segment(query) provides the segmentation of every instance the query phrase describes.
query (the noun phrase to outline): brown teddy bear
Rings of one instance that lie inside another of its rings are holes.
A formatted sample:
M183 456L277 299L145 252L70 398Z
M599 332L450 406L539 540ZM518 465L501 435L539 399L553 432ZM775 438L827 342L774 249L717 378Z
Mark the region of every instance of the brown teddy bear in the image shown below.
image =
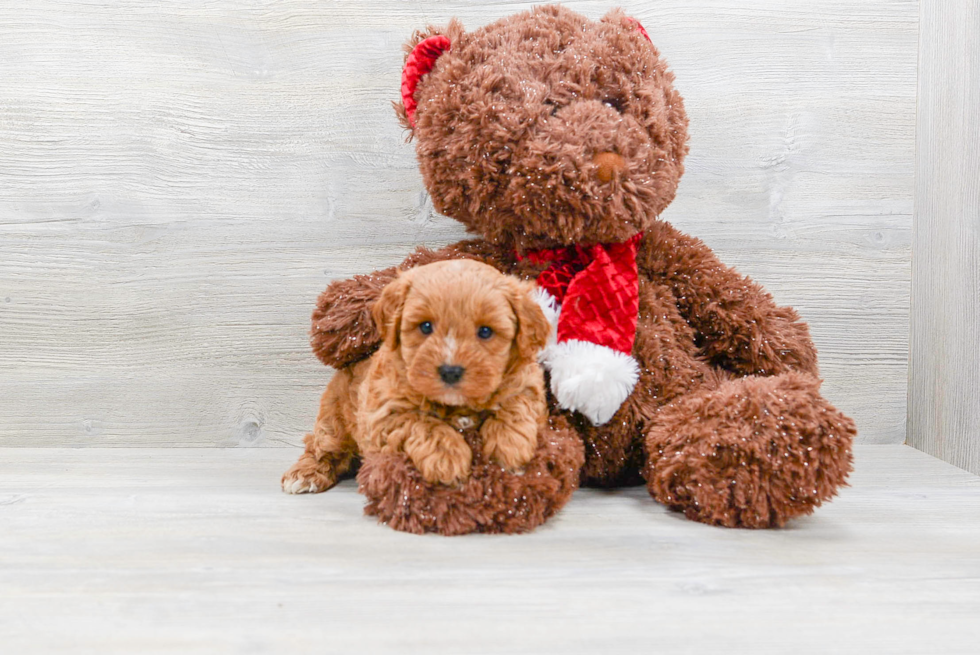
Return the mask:
M473 258L538 283L542 304L556 325L540 360L548 374L550 412L555 426L571 426L584 444L583 484L608 487L645 483L653 498L699 522L734 527L768 528L809 512L836 493L851 469L854 423L820 396L816 352L806 326L792 308L778 306L761 286L722 264L705 244L658 219L675 194L687 149L687 118L671 74L640 23L616 9L595 22L560 6L541 6L467 33L459 22L415 33L407 45L398 115L416 143L419 166L435 207L479 237L435 250L419 249L397 269L450 258ZM310 340L323 363L342 369L373 353L380 339L371 318L372 304L397 268L332 283L318 299ZM455 490L424 487L405 460L366 461L358 477L372 513L385 520L412 515L428 517L423 529L448 532L443 519L461 499ZM508 514L501 507L517 502L534 480L512 477L481 500L467 499L469 511L493 503L495 515L469 529L485 529ZM539 512L519 529L532 527L547 515ZM488 468L472 475L497 475Z

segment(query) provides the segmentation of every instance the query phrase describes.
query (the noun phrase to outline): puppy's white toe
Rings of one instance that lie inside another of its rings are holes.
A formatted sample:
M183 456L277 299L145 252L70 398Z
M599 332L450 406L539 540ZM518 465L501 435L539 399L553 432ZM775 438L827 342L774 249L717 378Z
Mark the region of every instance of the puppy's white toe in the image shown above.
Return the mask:
M282 484L283 491L290 494L313 493L317 493L317 488L315 483L307 481L301 478L297 478L290 480L284 480Z

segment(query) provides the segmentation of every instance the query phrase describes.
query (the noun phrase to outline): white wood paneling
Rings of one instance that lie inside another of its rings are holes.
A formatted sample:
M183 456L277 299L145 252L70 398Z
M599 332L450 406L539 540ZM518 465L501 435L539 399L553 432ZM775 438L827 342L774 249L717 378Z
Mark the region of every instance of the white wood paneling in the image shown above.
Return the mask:
M912 351L909 397L909 444L973 472L980 473L980 3L952 0L922 2L919 71L919 86L911 339Z
M4 653L327 653L647 653L968 655L980 640L980 479L907 446L858 446L852 484L834 502L780 530L730 530L696 524L653 503L642 487L616 491L580 490L557 516L531 534L518 536L419 537L395 532L362 515L363 500L351 480L322 495L289 496L280 492L277 480L299 449L1 449L0 454L0 641Z
M0 6L0 441L9 445L295 445L312 423L319 392L330 374L309 353L306 334L313 299L329 280L395 263L419 242L437 246L463 236L458 226L433 212L388 101L397 97L402 45L413 29L458 15L469 29L530 6L519 2L278 1L88 2L80 0L5 0ZM809 321L820 349L826 395L857 419L862 442L901 442L905 437L910 227L912 202L917 6L915 0L668 0L623 3L645 26L675 70L691 116L692 150L677 200L665 218L703 238L728 262L759 280ZM592 1L566 4L596 19L611 5Z

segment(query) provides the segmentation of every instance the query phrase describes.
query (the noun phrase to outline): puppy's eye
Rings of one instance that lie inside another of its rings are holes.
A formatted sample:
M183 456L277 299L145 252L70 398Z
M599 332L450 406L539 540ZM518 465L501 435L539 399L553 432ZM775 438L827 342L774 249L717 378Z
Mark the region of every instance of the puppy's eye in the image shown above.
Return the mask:
M480 326L477 331L477 335L480 339L487 340L493 336L494 332L491 327L485 326Z
M419 324L419 331L424 335L430 335L433 331L433 326L431 322L427 321Z
M607 98L602 101L604 105L608 106L614 109L618 112L622 114L624 111L624 106L622 101L616 98Z

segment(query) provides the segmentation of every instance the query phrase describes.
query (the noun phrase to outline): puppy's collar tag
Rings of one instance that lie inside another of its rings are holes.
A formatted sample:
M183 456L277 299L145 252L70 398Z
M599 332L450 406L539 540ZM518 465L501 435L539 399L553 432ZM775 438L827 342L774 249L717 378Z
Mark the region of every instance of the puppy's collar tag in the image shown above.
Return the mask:
M462 431L474 428L479 428L487 418L493 415L493 410L488 410L478 411L474 410L469 413L463 413L446 416L443 420L450 424L457 430Z

